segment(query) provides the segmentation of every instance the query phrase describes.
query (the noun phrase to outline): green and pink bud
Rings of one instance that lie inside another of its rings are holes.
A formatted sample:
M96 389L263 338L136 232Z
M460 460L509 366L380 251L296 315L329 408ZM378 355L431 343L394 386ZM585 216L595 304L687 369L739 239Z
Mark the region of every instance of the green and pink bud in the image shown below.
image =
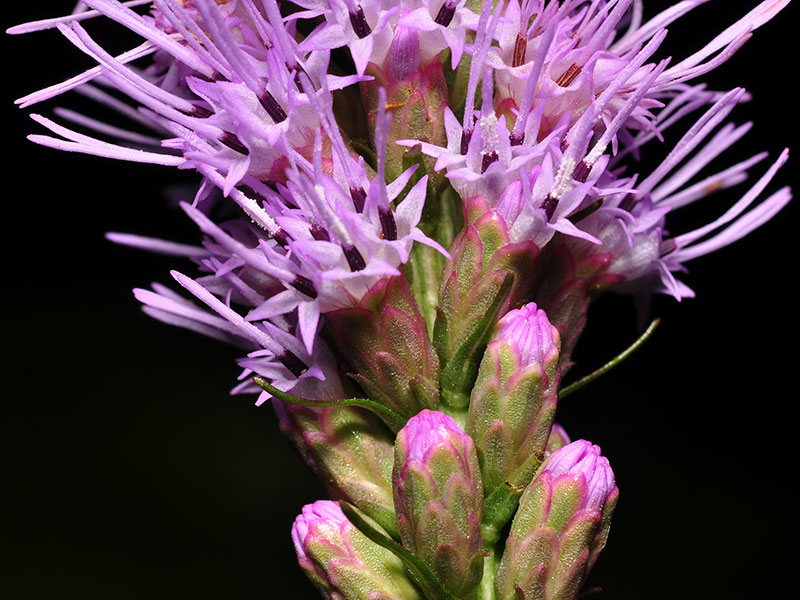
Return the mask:
M494 337L485 350L470 401L467 431L477 445L480 454L484 487L487 496L496 488L513 479L515 486L524 487L529 483L541 461L529 460L536 455L541 456L545 450L556 410L558 386L560 379L559 357L560 343L558 330L550 324L546 314L532 302L521 308L509 311L497 324Z
M442 369L441 383L442 399L449 412L456 415L466 413L471 389L476 379L483 352L498 319L512 306L520 303L527 297L539 248L530 240L516 241L512 240L508 224L500 212L492 208L484 197L475 197L465 203L465 226L449 249L452 258L445 264L442 276L433 338Z
M482 577L484 556L480 526L483 508L483 491L477 454L473 441L451 417L440 412L425 410L409 420L398 434L395 447L394 484L394 499L398 525L403 546L428 565L446 590L457 598L471 599Z
M608 460L600 454L600 448L584 440L579 440L552 452L523 494L508 537L495 582L497 600L517 600L521 598L535 598L543 600L573 600L578 597L582 585L606 542L612 513L618 497L618 492Z
M300 406L273 400L282 433L290 439L332 497L348 501L377 522L394 536L398 535L394 513L391 478L394 454L394 436L376 416L362 408L347 406L324 407L316 408Z
M448 90L441 61L437 55L421 52L419 31L414 28L398 24L394 27L393 38L382 64L369 63L366 71L373 79L360 84L370 135L374 135L378 111L379 89L384 88L386 92L386 110L392 114L389 130L386 160L386 175L393 180L404 171L403 158L408 149L393 143L397 140L410 139L446 147L444 109L449 103ZM431 184L437 189L446 181L441 172L432 176ZM428 172L434 174L433 159L425 158Z
M403 276L381 279L364 296L357 307L338 310L326 314L340 349L355 371L349 375L362 387L370 399L383 405L402 417L409 418L425 408L437 408L439 397L439 365L438 358L428 335L426 324L407 282Z
M401 561L389 551L370 540L355 527L345 516L337 502L322 500L305 506L292 527L292 538L301 568L325 597L334 600L419 600L421 596L409 578ZM379 531L379 526L372 524Z

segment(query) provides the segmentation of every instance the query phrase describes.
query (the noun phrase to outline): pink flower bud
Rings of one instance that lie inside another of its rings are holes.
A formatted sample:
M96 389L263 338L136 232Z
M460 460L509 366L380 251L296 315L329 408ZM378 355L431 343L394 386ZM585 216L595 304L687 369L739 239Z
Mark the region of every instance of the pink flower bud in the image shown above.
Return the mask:
M429 566L446 589L456 597L468 597L480 582L483 568L483 551L480 527L483 509L483 491L475 446L471 439L450 416L436 411L424 410L410 419L398 434L395 447L395 465L393 474L395 506L402 544Z
M497 573L496 586L498 600L514 600L520 596L548 600L577 598L581 586L605 544L608 534L611 516L618 497L618 492L608 460L600 454L600 448L585 440L578 440L553 452L543 465L521 498Z
M584 498L583 507L588 508L602 508L610 494L616 490L614 482L614 475L607 458L601 456L599 447L585 440L578 440L554 452L542 467L537 478L547 473L552 477L554 486L564 477L581 478L585 481L587 492Z
M386 73L391 81L397 81L405 79L418 70L420 65L420 42L418 30L397 24L394 31L394 37L390 46L384 67Z
M515 485L524 487L533 476L541 461L532 461L530 457L541 456L546 447L556 409L558 384L560 380L559 357L560 340L557 329L551 325L544 311L538 309L534 302L509 312L497 323L495 337L489 342L481 362L477 380L471 395L467 430L481 451L483 480L487 495L513 477Z
M364 600L379 598L390 600L418 600L420 597L415 586L408 578L400 560L390 552L367 538L346 518L338 503L327 500L321 500L305 506L293 525L291 534L300 565L310 579L325 596L333 599ZM378 524L370 523L379 530Z
M497 333L495 339L497 343L512 344L521 366L544 363L551 354L558 353L560 343L558 331L550 323L544 311L537 308L536 303L529 303L519 309L509 311L497 324Z

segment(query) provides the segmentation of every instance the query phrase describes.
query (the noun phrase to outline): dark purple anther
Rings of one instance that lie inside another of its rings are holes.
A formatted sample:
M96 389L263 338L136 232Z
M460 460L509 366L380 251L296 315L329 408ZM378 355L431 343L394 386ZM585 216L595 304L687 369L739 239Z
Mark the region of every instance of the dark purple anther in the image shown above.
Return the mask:
M290 284L297 290L313 299L313 298L317 298L318 294L311 280L305 277L300 275L296 275L295 280Z
M201 80L209 83L227 81L227 79L223 75L218 72L214 72L211 76L208 76L199 72L195 72L194 76Z
M450 0L445 0L438 12L434 20L438 24L444 27L448 27L454 17L457 3L450 2Z
M518 33L516 38L512 62L512 67L518 67L525 63L526 52L527 48L527 38L520 33Z
M491 151L491 152L483 154L481 168L481 172L483 175L490 165L498 160L498 155L496 151Z
M638 200L633 194L629 194L623 198L623 199L620 203L619 208L627 212L631 212L635 206Z
M460 144L460 151L461 155L466 155L468 149L471 136L473 132L469 129L464 129L462 132Z
M307 371L308 367L294 354L288 350L284 350L283 354L277 357L280 362L296 377L299 377Z
M365 204L366 198L366 193L363 188L359 187L350 187L350 194L357 212L362 212Z
M355 13L349 13L350 21L354 31L359 38L363 39L371 33L371 29L366 20L362 7L359 5L357 8Z
M318 241L330 241L330 236L327 230L315 223L310 226L310 232L313 238Z
M202 119L208 118L214 114L214 111L199 105L194 105L190 113L190 116Z
M391 210L382 207L378 209L382 229L383 237L386 240L392 241L397 239L397 228L395 219Z
M307 79L312 88L316 91L316 89L313 82L310 78L307 73L298 62L294 67L290 68L287 64L287 69L294 69L294 81L297 88L299 92L305 93L303 89L302 79L301 75L304 75Z
M349 266L352 272L360 271L366 268L366 264L363 257L356 247L352 245L348 246L342 246L343 251Z
M548 194L541 204L541 208L544 210L548 221L551 219L558 204L558 199L554 198Z
M572 175L573 179L583 184L586 181L591 169L590 165L587 164L585 160L581 160L581 161L575 168Z
M510 136L510 145L513 146L517 146L522 144L524 140L524 133L521 135L515 134L517 133L512 132Z
M229 132L225 132L219 139L220 142L231 149L242 154L246 156L249 155L249 151L245 145L239 140L237 136Z
M282 122L287 119L287 114L274 97L267 89L259 98L259 99L262 106L276 124Z
M575 79L579 75L581 71L582 67L576 64L572 64L559 78L556 82L556 84L562 87L568 87Z
M280 246L284 248L288 247L288 242L290 238L287 232L280 228L273 234L273 237Z

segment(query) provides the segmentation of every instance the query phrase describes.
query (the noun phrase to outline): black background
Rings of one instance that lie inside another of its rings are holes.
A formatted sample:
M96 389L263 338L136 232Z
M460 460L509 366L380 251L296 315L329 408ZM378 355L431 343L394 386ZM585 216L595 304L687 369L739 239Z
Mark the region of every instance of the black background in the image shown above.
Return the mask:
M237 374L234 349L154 321L140 312L129 288L169 279L168 270L181 262L116 246L104 240L104 231L127 231L193 243L197 234L160 190L174 183L194 184L196 176L171 169L61 153L33 145L23 136L43 130L12 105L13 99L91 64L54 31L2 39L4 61L3 328L2 497L11 504L3 510L3 597L47 599L210 598L317 598L296 564L288 529L302 505L324 496L322 490L278 431L271 409L253 407L253 397L228 395ZM736 245L694 262L684 280L698 293L696 300L657 299L652 312L664 320L654 338L623 366L563 402L558 417L575 438L586 437L601 445L615 470L621 494L609 545L589 581L609 599L672 598L776 598L791 580L796 558L795 425L797 338L794 285L797 267L795 205L790 205L772 222ZM760 30L732 60L706 79L718 90L744 84L755 98L732 113L736 122L755 120L755 128L717 164L731 164L764 149L773 157L794 140L797 73L795 5ZM637 336L631 300L612 294L594 305L574 374L589 373ZM715 0L697 9L672 29L664 55L686 56L756 3ZM37 4L7 3L3 26L69 12L70 1ZM737 196L721 194L672 222L678 232L722 212ZM796 166L791 160L769 189L793 183ZM132 45L116 28L106 40L115 51ZM66 97L31 109L47 115L58 104L82 106ZM648 13L668 3L646 2Z

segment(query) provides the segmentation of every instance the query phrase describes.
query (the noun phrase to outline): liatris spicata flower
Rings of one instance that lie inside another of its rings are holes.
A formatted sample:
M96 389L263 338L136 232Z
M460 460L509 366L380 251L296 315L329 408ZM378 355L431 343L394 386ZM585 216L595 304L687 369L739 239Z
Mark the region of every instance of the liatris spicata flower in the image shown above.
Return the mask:
M413 583L409 580L399 559L367 538L348 521L337 503L327 500L320 500L303 508L302 512L296 519L292 528L292 538L300 565L318 589L327 597L332 599L373 600L379 598L389 600L414 600L421 598Z
M199 190L180 206L202 235L196 246L128 234L108 234L116 242L192 260L197 273L171 272L196 303L159 284L134 291L148 315L243 347L241 382L234 392L260 392L257 405L273 396L281 427L335 497L345 499L370 517L357 526L329 501L307 506L292 531L301 565L322 592L332 598L413 598L437 589L433 596L519 598L574 599L604 544L617 493L613 474L595 446L552 428L561 374L569 367L592 301L606 291L688 297L693 292L675 277L689 261L737 240L773 217L792 197L786 187L757 202L789 154L785 150L723 215L685 233L672 233L669 213L743 181L765 153L706 176L704 169L750 128L725 122L747 95L741 88L716 93L692 81L728 60L756 30L786 6L789 0L766 0L685 59L656 59L670 24L706 0L684 0L645 21L640 0L407 0L398 4L376 0L299 0L292 5L274 0L82 0L70 16L19 26L12 34L54 27L97 66L19 100L26 107L74 89L132 122L127 128L59 109L81 132L38 114L31 117L53 135L32 135L32 141L58 149L197 171L202 178ZM115 57L89 31L101 15L143 38L140 45ZM638 168L633 161L692 115L694 119L651 167ZM517 511L496 570L499 532Z
M440 412L424 410L410 420L397 436L393 477L395 506L400 534L404 546L428 564L445 588L457 598L471 598L481 579L484 558L480 527L483 503L483 493L475 445L452 418Z
M749 211L786 157L785 151L749 191L719 219L688 233L667 237L665 214L742 180L763 154L692 184L690 179L748 129L727 125L700 147L745 95L741 89L719 94L687 83L729 59L751 34L783 8L788 0L764 1L698 51L674 64L650 61L666 35L665 27L703 1L682 2L642 24L640 4L629 0L596 3L516 0L500 4L414 1L395 8L371 1L299 2L306 9L287 16L275 0L233 2L157 0L149 15L136 13L137 1L89 0L72 16L15 27L13 34L54 27L99 65L79 76L19 99L26 107L75 88L157 133L147 137L74 115L69 118L103 135L118 133L119 144L80 133L36 114L32 117L59 137L31 135L37 143L72 151L198 170L205 178L199 194L185 209L207 237L204 249L133 236L111 235L117 241L194 259L206 274L200 279L176 275L179 282L224 321L244 324L234 336L258 357L261 370L282 390L291 390L298 378L319 376L314 351L327 311L354 306L381 278L399 275L399 267L410 260L414 241L445 251L417 228L427 196L424 177L406 194L412 171L386 167L396 142L429 155L459 194L469 217L441 281L435 343L443 368L442 399L452 412L465 410L488 327L480 315L493 306L500 315L516 302L534 299L562 333L562 364L568 364L591 300L604 288L641 293L668 292L679 298L692 293L673 276L686 262L738 239L773 216L791 197L783 188ZM393 103L380 86L367 107L374 132L375 169L352 151L348 123L338 123L334 93L370 83L366 68L371 63L400 81L448 52L449 96L465 99L463 107L426 99L428 126L408 126L405 141L389 130L406 101ZM710 106L662 163L646 176L619 175L621 162L695 111ZM143 296L161 319L226 338L223 322L160 288ZM105 51L83 27L83 21L105 15L145 39L141 45L116 57ZM336 76L329 51L346 45L356 70ZM131 101L126 104L95 83L116 88ZM130 67L132 60L155 57L146 69ZM233 209L237 216L221 224L216 216ZM506 298L500 288L509 275L513 285ZM533 264L533 257L547 247L547 260Z
M519 309L511 310L498 322L495 335L484 353L476 383L471 396L467 430L479 449L485 494L489 495L494 489L508 481L512 473L517 472L513 484L520 486L526 486L541 461L536 462L534 458L545 450L556 409L558 384L560 379L558 331L550 324L545 313L531 302ZM527 473L518 473L519 469L527 469Z
M600 448L584 440L578 440L554 452L542 467L522 496L497 572L496 587L498 600L514 600L518 598L541 598L545 600L569 600L577 598L582 584L606 541L610 520L618 495L613 473L606 458L600 455Z

